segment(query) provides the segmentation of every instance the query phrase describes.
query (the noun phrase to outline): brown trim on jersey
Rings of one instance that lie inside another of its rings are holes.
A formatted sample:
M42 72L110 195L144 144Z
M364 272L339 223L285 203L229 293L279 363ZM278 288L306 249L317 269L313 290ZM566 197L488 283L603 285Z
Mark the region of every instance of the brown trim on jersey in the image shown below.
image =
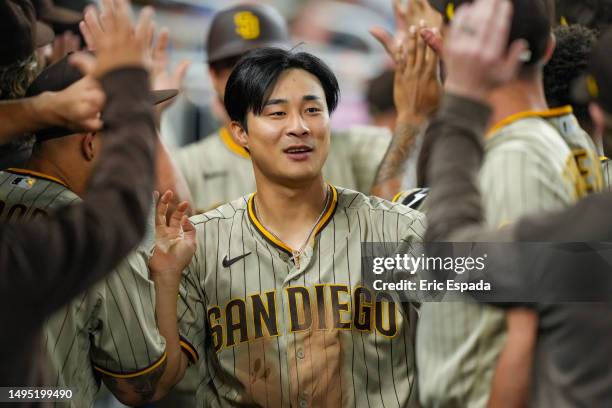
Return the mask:
M196 364L197 363L199 359L199 355L196 350L186 338L182 336L179 336L179 343L182 350L187 356L189 360L192 364Z
M9 168L4 171L6 172L18 175L26 176L30 176L32 177L49 181L62 185L64 187L68 188L68 186L62 181L52 176L46 174L31 170L27 169L15 168Z
M115 372L99 367L94 364L93 366L95 370L104 374L111 377L124 379L138 377L149 373L157 368L167 359L167 355L165 351L160 358L155 362L151 365L145 368L135 372L129 373L121 373Z
M262 235L265 240L279 249L293 256L294 250L289 246L280 240L265 228L257 218L254 203L255 192L248 199L248 217L251 222L257 231ZM332 196L327 208L314 230L313 237L316 237L318 233L325 228L325 227L329 222L334 214L338 203L338 195L337 190L332 184L327 184L331 190Z

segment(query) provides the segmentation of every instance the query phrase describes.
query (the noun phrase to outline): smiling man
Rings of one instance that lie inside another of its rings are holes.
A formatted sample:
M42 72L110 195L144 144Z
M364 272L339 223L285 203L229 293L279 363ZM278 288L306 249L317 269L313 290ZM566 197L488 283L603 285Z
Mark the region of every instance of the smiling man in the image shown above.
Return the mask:
M309 54L268 48L255 51L243 58L230 77L226 89L225 107L231 118L231 130L235 139L250 152L258 191L191 219L196 233L178 233L168 251L159 242L150 264L152 277L169 310L176 307L179 288L177 337L167 339L170 348L167 372L158 387L170 388L181 376L188 360L179 353L179 330L184 345L191 345L199 368L198 406L233 406L239 404L256 404L262 406L412 406L417 403L411 321L408 304L396 303L392 295L364 288L364 272L361 267L361 243L365 241L419 243L424 230L424 217L415 210L325 183L321 171L330 149L330 116L338 101L338 85L335 76L323 62ZM158 218L158 237L168 235L167 228L162 217Z

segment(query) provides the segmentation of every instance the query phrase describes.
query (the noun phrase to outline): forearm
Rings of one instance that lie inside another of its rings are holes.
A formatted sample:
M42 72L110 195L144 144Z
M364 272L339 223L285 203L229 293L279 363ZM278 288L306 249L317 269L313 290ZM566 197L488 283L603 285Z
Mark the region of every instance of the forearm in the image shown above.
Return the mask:
M156 169L156 189L162 193L169 190L173 192L173 197L168 210L168 219L178 204L182 202L188 202L190 207L188 210L188 215L193 215L193 200L185 178L180 170L170 155L168 150L158 137L158 145Z
M372 189L371 194L385 199L390 200L402 189L402 180L406 170L407 161L414 147L417 136L426 122L425 117L413 116L402 116L398 118L395 132L388 149L378 169Z
M166 347L167 361L164 372L159 382L154 397L154 401L163 397L169 392L171 388L181 380L185 372L187 365L187 360L180 347L179 335L177 321L177 301L179 290L178 284L174 283L167 284L158 279L155 284L156 290L156 314L159 328L161 335L166 339Z
M476 178L484 152L481 140L490 114L490 108L471 100L446 94L438 114L427 130L424 148L431 148L431 155L426 166L427 170L427 181L431 190L428 200L428 228L426 238L426 242L441 241L451 241L460 237L467 239L468 237L477 238L479 234L478 230L483 222L483 212L480 193L476 182ZM479 239L469 239L475 241Z
M534 350L536 345L538 320L536 312L523 309L515 309L507 312L506 316L507 322L507 340L497 362L488 406L494 408L502 407L513 408L518 408L527 406Z
M56 125L60 125L58 116L53 113L53 93L46 92L34 97L0 102L0 120L2 124L0 128L0 144L8 143L12 140L25 134L33 132L47 126Z
M138 69L122 69L106 75L102 80L110 101L105 114L106 130L102 156L91 181L83 203L60 210L52 217L32 223L22 223L18 226L9 224L4 226L1 238L4 242L0 256L0 267L5 271L20 271L3 277L4 281L0 286L10 291L35 290L27 299L41 308L44 315L51 312L107 273L139 242L145 230L146 220L152 196L154 165L155 139L154 126L148 91L148 76L145 71ZM30 253L43 253L49 256L31 257ZM131 83L127 93L125 83Z

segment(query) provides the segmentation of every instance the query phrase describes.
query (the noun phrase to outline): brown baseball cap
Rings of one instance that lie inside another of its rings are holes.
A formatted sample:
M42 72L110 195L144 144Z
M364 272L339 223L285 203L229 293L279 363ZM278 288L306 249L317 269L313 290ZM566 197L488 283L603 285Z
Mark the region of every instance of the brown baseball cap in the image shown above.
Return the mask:
M214 17L209 30L206 43L207 53L207 59L209 63L232 57L238 57L253 49L271 46L284 48L288 47L290 42L287 23L277 10L270 6L261 4L242 4L219 11Z
M4 39L0 44L0 65L7 65L17 61L22 60L30 56L36 48L43 46L52 42L54 37L53 31L49 27L42 23L36 22L35 12L33 6L29 0L2 0L0 3L0 37Z
M612 116L612 58L610 55L610 49L612 49L612 28L602 35L592 50L587 74L576 81L573 87L573 96L576 101L582 103L595 102L600 105L603 110Z
M548 0L512 0L513 8L513 15L509 43L519 39L523 39L527 41L529 48L529 52L524 55L523 63L526 65L534 64L542 59L546 52L551 30L551 22L553 21L554 9ZM472 0L428 0L432 7L441 13L447 23L452 20L457 9L462 5L468 3L472 3Z
M32 97L48 91L55 92L61 91L81 79L83 75L76 67L69 63L69 55L43 70L39 76L31 83L26 92L26 97ZM54 127L41 130L36 133L36 137L38 141L42 141L70 135L78 133L73 130L59 127ZM178 90L174 89L151 91L151 103L154 105L164 102L172 98L178 94Z

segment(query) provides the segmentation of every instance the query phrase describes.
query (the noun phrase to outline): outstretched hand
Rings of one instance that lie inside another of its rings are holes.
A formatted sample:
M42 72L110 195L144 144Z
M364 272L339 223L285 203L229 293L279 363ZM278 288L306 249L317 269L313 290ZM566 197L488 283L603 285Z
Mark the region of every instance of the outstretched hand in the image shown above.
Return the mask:
M90 75L99 78L108 72L123 67L142 67L151 70L151 63L149 58L149 49L154 30L152 19L153 15L153 9L147 6L141 11L137 24L132 24L130 4L129 0L102 0L103 10L98 19L96 15L96 23L88 27L90 31L84 36L89 47L93 37L95 41L96 58L86 53L77 53L71 56L70 60L75 65L86 75ZM91 18L92 10L90 9L84 18Z
M188 202L181 202L168 220L166 215L173 193L169 189L159 198L156 209L155 224L156 231L155 238L155 250L149 262L152 277L157 283L161 280L166 283L177 285L180 281L182 272L189 264L196 250L196 230L189 220L186 214ZM158 198L159 193L155 192Z
M528 46L525 40L516 40L507 48L513 11L512 4L509 0L478 0L473 3L461 6L457 11L444 45L443 58L447 71L445 89L450 93L478 100L485 101L491 91L515 78L522 64L522 58L528 50Z

